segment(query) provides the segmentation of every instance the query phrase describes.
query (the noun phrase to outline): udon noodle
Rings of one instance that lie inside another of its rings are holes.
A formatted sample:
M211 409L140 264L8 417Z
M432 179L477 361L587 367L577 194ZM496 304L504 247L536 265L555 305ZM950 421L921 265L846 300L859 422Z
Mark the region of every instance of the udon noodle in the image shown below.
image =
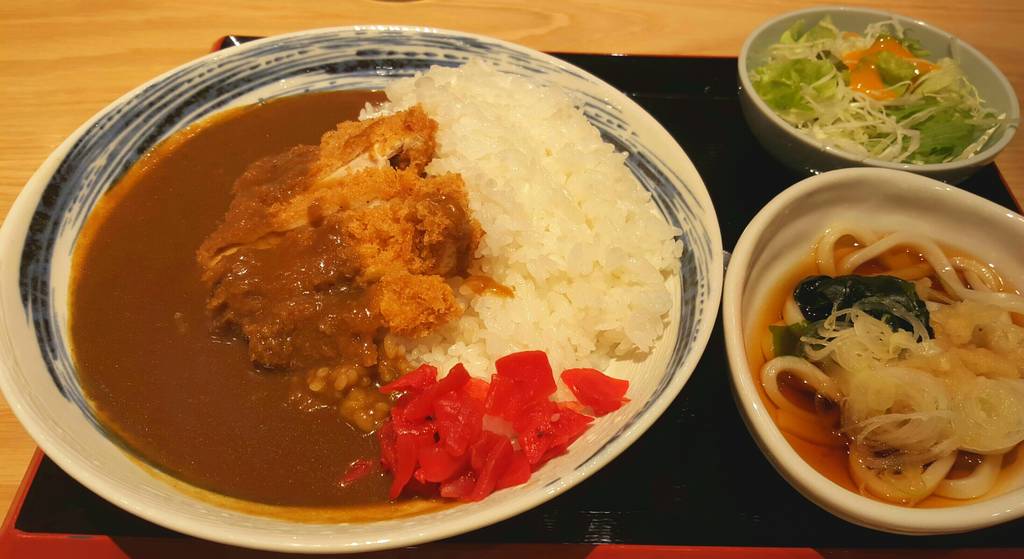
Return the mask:
M819 445L846 446L849 478L862 493L884 501L911 506L932 495L958 500L980 498L990 492L1024 435L1024 298L999 276L995 268L966 255L953 253L921 234L909 231L879 232L855 225L837 224L827 229L815 247L814 274L787 291L778 319L760 347L765 360L758 376L766 396L777 408L780 428Z

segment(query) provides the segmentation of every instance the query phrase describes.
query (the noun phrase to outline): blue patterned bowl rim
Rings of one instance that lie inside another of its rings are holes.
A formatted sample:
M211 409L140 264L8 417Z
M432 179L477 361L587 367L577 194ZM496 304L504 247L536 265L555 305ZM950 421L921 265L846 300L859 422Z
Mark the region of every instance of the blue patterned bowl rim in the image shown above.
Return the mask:
M600 469L637 439L668 407L688 379L707 344L717 315L723 276L722 244L713 205L696 169L667 132L638 105L595 76L554 57L507 42L474 34L430 28L397 26L360 26L318 29L267 38L208 55L163 74L119 98L79 128L51 154L19 195L0 231L0 365L0 386L22 424L56 463L91 490L136 515L169 528L222 543L283 551L361 551L409 545L454 535L508 518L558 495ZM344 541L328 538L304 542L284 541L280 535L237 532L190 521L126 498L98 469L86 467L25 398L30 391L13 373L22 367L10 334L18 327L34 329L43 363L63 397L74 403L94 428L103 430L82 395L62 332L66 329L66 294L53 287L57 260L69 257L77 234L99 196L148 149L173 132L216 109L244 102L248 93L257 92L260 99L268 98L266 79L277 79L258 64L281 66L293 62L303 64L311 49L289 47L290 42L317 46L339 36L377 46L357 51L346 73L304 83L301 88L282 89L282 95L337 88L337 80L346 79L346 89L376 85L437 63L457 66L466 59L439 50L462 48L471 56L486 56L499 51L519 73L559 72L597 87L602 95L574 92L582 110L608 141L629 154L627 163L669 221L682 228L686 247L681 264L686 289L683 324L664 375L649 400L602 445L567 474L503 507L483 507L469 520L382 540ZM247 90L230 87L236 83L222 78L224 66L252 61L247 70L264 79ZM438 40L437 57L401 51L402 45L417 40L429 44ZM670 162L645 149L642 139L669 143ZM181 99L172 95L177 80L190 88L189 106L179 107ZM402 55L417 62L406 65L382 67L379 56L392 63ZM647 132L639 135L625 118L630 117ZM16 288L21 305L12 305L8 295ZM125 135L133 138L126 146L114 141ZM282 58L268 57L276 48L283 51ZM121 151L111 151L103 145L120 146ZM152 104L139 103L139 99L153 99Z

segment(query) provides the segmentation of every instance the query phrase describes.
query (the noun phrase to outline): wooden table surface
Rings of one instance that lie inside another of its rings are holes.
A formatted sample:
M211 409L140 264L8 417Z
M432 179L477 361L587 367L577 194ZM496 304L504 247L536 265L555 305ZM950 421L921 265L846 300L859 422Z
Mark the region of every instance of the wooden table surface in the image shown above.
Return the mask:
M496 1L472 0L277 2L238 0L153 0L146 2L99 0L95 1L4 2L0 9L0 217L4 217L23 185L54 148L90 116L127 91L157 75L206 53L215 39L226 34L270 35L317 27L359 24L413 24L462 30L495 36L541 50L573 52L736 56L746 35L764 20L784 12L818 3L787 0L661 0ZM925 20L964 39L987 55L1009 78L1019 95L1024 93L1024 60L1019 49L1024 32L1024 3L1019 0L939 2L932 0L851 1L844 4L870 6ZM0 512L5 513L35 445L0 399ZM1024 140L1018 138L996 161L1018 200L1024 200Z

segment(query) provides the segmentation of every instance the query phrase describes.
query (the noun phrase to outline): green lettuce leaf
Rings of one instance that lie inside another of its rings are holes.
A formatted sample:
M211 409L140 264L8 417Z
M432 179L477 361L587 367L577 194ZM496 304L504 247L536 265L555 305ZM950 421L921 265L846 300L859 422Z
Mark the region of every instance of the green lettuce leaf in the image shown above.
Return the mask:
M812 117L813 113L805 95L815 99L828 99L836 94L836 80L827 80L805 92L805 87L814 84L834 71L833 67L829 62L821 60L798 59L777 61L756 69L751 78L755 89L764 101L775 111L790 117L802 115Z
M792 24L782 35L780 39L780 43L785 44L792 44L797 42L804 33L803 29L805 24L804 20L801 19Z
M900 39L901 44L914 56L918 58L927 58L931 53L926 49L924 49L919 40L904 36L904 37Z
M885 109L886 113L899 122L901 122L920 112L934 107L940 103L932 97L926 97L921 100L908 105L898 106L890 106Z
M961 153L980 136L984 129L970 121L970 113L950 107L940 110L933 115L914 127L921 132L921 142L919 148L911 155L911 159L924 163L939 163L951 157L957 156Z
M810 29L801 38L801 42L810 42L825 39L833 39L836 37L836 33L833 28L823 24L831 24L831 19L827 16L820 21L820 22Z
M783 44L804 43L825 39L831 39L836 37L836 33L831 25L831 19L827 16L808 30L804 31L805 21L801 19L792 24L782 35L779 42Z
M874 61L877 69L884 83L890 86L903 82L907 82L913 80L916 74L916 69L914 64L905 59L898 56L892 52L882 51L877 54Z

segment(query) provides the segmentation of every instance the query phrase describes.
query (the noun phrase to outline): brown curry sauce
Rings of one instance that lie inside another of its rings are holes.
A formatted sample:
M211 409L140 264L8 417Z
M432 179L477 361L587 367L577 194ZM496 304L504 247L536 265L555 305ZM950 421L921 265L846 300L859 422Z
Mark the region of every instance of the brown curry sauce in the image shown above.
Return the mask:
M349 425L334 408L301 409L294 405L294 376L259 371L250 360L245 340L211 336L215 326L206 308L209 292L194 254L206 235L216 227L231 202L231 186L252 162L299 144L314 144L340 121L354 118L365 102L382 100L382 95L368 92L336 92L285 98L257 106L233 110L184 133L179 133L147 155L105 196L86 225L74 255L71 300L71 341L81 383L100 418L131 450L162 470L197 487L243 499L278 505L327 506L368 504L386 500L388 480L378 472L346 488L339 483L352 460L379 455L375 438Z

